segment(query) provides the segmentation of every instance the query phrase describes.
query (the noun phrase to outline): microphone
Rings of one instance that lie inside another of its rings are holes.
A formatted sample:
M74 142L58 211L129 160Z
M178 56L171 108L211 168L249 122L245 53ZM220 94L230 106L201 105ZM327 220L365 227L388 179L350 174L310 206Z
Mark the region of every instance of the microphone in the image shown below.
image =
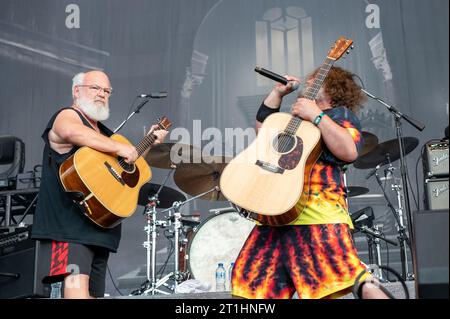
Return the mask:
M149 94L141 94L137 96L140 98L149 98L158 99L165 98L169 95L168 94L167 92L152 92Z
M359 227L359 230L364 233L366 233L374 237L379 238L391 244L392 245L397 246L397 243L391 240L386 238L375 232L366 226L361 226L363 227Z
M256 72L266 77L283 84L286 85L290 82L292 83L292 88L293 90L297 90L301 84L296 81L290 81L284 77L275 73L260 67L255 67L255 72Z
M381 166L381 164L377 165L366 177L366 179L368 179L374 175Z

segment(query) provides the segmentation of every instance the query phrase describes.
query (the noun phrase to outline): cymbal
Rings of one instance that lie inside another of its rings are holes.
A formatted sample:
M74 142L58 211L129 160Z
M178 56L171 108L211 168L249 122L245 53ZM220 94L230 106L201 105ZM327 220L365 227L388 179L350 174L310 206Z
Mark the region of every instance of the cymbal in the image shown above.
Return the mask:
M174 201L185 201L186 199L185 195L178 191L169 187L163 186L163 187L158 196L159 204L155 206L158 208L168 208L172 206ZM139 193L138 204L144 206L148 204L149 198L156 194L159 189L161 185L153 183L147 183L142 186Z
M348 197L353 197L361 195L366 194L369 192L369 189L364 187L354 186L348 186L350 187L346 187L345 190L347 194Z
M400 159L400 151L397 139L393 139L377 145L375 148L368 153L364 155L359 157L353 164L355 168L361 169L365 169L374 168L378 165L385 165L396 160ZM405 156L411 152L418 146L419 142L418 138L412 137L404 137L403 140Z
M190 195L196 196L219 186L219 182L220 176L225 167L232 158L221 156L223 157L211 157L203 158L201 163L182 163L177 166L174 175L174 181L179 188ZM220 191L214 191L198 198L202 199L216 201L223 201L227 200Z
M150 150L145 158L148 164L152 167L167 169L171 169L174 164L176 165L180 162L194 162L193 158L201 156L201 150L191 145L179 143L163 143L154 147Z
M378 140L377 136L369 132L364 131L363 130L362 135L364 142L363 146L359 153L359 156L362 156L368 153L375 148L378 144Z

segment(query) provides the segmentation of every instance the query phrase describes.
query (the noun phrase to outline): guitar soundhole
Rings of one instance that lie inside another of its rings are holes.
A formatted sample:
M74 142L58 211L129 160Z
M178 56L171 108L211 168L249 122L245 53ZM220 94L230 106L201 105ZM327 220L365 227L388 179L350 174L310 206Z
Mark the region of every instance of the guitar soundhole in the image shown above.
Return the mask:
M126 163L124 159L122 157L118 157L119 164L126 172L131 173L135 170L135 165L133 164Z
M282 134L277 135L274 140L273 146L276 151L280 153L287 153L289 152L295 147L296 143L296 137L292 135L284 133L280 133Z

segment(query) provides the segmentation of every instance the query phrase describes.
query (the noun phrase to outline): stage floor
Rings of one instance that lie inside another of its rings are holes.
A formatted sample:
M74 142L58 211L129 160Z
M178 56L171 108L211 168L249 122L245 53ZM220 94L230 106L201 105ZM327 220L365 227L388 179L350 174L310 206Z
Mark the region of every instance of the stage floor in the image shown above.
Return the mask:
M235 297L230 294L230 292L206 292L204 293L194 293L172 294L167 295L163 294L150 295L116 296L109 296L101 299L240 299L242 298ZM396 298L401 299L405 299L405 294L402 285L399 283L396 282L392 283L386 283L382 285ZM406 284L411 299L415 298L415 281L407 281ZM352 294L348 294L339 299L354 299L354 296ZM292 299L298 299L296 294Z

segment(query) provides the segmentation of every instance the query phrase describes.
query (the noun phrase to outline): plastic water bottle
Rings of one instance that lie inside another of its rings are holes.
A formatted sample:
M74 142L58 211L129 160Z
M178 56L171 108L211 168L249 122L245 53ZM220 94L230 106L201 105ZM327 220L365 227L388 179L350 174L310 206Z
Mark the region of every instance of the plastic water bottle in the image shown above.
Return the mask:
M227 290L231 291L232 289L232 273L234 265L234 262L231 262L228 270L228 287L229 289Z
M218 263L218 267L216 269L215 273L216 287L216 291L225 291L226 289L226 271L223 265L223 263Z
M58 299L62 298L61 292L62 288L62 282L51 283L51 289L50 298L53 299Z

